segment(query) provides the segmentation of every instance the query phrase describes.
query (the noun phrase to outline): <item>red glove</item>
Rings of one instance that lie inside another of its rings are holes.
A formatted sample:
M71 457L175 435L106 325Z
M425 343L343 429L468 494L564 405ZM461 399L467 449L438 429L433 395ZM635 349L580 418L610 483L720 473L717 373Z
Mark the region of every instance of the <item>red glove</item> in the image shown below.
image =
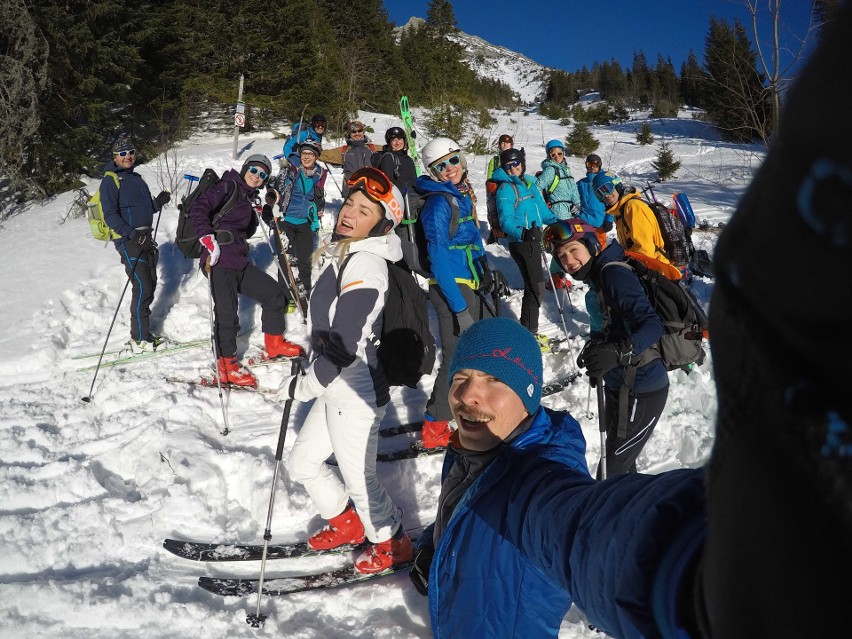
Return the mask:
M220 248L218 243L216 240L215 235L211 234L203 236L199 241L209 254L209 265L212 267L217 263L220 256Z
M551 281L554 289L565 288L566 290L572 287L572 282L559 273L551 273Z

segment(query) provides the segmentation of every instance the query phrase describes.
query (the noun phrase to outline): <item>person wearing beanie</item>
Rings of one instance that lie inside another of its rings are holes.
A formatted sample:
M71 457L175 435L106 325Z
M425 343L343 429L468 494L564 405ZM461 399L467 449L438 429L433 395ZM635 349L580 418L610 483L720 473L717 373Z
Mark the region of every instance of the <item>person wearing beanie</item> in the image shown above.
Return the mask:
M210 282L213 299L218 376L221 384L241 386L257 387L256 377L238 361L236 337L240 328L239 319L238 294L242 294L258 302L262 308L261 320L264 337L263 358L294 357L304 353L301 347L284 339L286 294L284 288L273 278L250 262L248 238L252 237L258 227L258 219L254 206L259 191L268 181L272 168L269 158L261 154L252 154L246 158L239 172L232 169L224 172L220 181L212 185L197 198L188 212L188 216L203 248L199 265ZM226 214L215 216L224 209Z
M541 407L542 355L534 337L516 322L506 318L489 318L475 323L459 340L452 359L449 399L458 427L446 456L435 523L420 536L410 579L420 594L428 595L432 630L435 637L556 637L567 610L575 603L593 625L609 636L636 637L653 627L656 613L663 621L677 623L677 605L654 592L654 577L663 566L688 564L703 535L682 536L681 529L702 525L703 473L697 470L673 471L660 476L634 475L596 483L587 470L585 440L578 422L569 413ZM686 569L670 569L672 583L679 583ZM657 631L642 636L662 636Z
M604 205L606 214L613 216L618 239L624 249L638 253L667 264L671 263L665 252L663 236L653 211L643 199L640 192L634 187L625 186L619 176L609 171L599 171L592 180L593 195Z
M509 252L518 267L524 282L524 291L519 320L539 341L542 348L548 349L548 337L538 334L540 306L543 302L548 268L541 246L541 234L546 225L558 222L559 219L546 203L534 177L526 175L525 153L521 150L512 148L500 153L501 166L495 169L491 179L498 184L496 198L500 227L507 237Z
M640 281L632 269L621 264L626 259L625 252L616 240L601 250L593 227L576 218L550 227L545 232L545 245L569 275L590 285L587 303L590 319L591 338L578 358L578 365L585 368L591 385L604 384L606 436L606 475L598 468L598 478L637 472L636 459L651 436L666 405L669 384L667 371L654 346L663 335L663 325L647 297Z
M613 229L614 219L612 215L606 212L606 208L600 200L594 194L593 180L596 175L603 170L601 157L596 154L589 154L585 160L586 176L577 182L577 186L580 197L580 210L576 216L595 228L597 236L602 248L607 246L607 234Z
M103 178L99 186L99 191L104 221L110 229L114 247L118 253L131 284L130 323L130 339L126 345L132 355L154 350L164 341L162 337L150 331L149 321L157 280L156 266L159 254L155 234L154 214L159 213L170 200L170 192L163 190L153 199L145 180L133 170L138 156L135 146L129 136L120 136L114 143L112 149L112 160L105 165Z
M373 336L382 334L383 309L389 288L388 261L395 262L402 258L401 242L393 230L403 218L404 197L381 170L369 167L355 171L349 179L350 191L339 212L333 234L318 253L322 268L311 298L308 330L315 357L304 374L285 378L279 389L282 396L304 402L313 400L287 462L290 478L303 486L329 524L309 538L308 545L317 550L370 541L368 548L354 561L357 571L374 574L413 557L412 545L402 526L402 515L376 477L376 456L378 427L391 396L378 354L378 343ZM340 473L339 477L325 461L333 453Z
M372 144L366 135L364 122L355 120L347 124L347 141L342 150L343 174L343 182L341 192L344 199L348 196L348 179L357 170L371 165L372 156L380 147Z
M412 190L425 201L419 214L426 242L431 275L429 282L429 298L437 314L441 350L441 362L438 368L430 397L427 401L422 432L422 445L428 449L446 446L453 431L451 424L452 415L447 401L448 373L456 339L488 311L483 303L483 293L488 291L490 274L477 220L475 197L467 175L467 161L459 144L450 138L436 137L423 148L422 156L428 173L418 178Z
M289 158L288 166L279 172L269 186L278 194L277 205L283 216L275 220L281 233L286 235L288 250L295 258L298 270L298 277L307 297L312 287L311 257L314 250L321 219L324 212L325 200L324 186L329 172L317 163L322 150L320 144L308 139L297 146L296 150ZM264 219L268 226L273 224L272 215L266 215Z
M486 198L487 216L489 227L489 235L487 241L488 244L496 243L499 239L505 236L500 227L496 201L496 195L498 183L492 179L493 174L496 169L500 167L500 153L514 147L514 141L512 136L504 133L500 135L497 141L497 147L498 153L490 158L486 170Z

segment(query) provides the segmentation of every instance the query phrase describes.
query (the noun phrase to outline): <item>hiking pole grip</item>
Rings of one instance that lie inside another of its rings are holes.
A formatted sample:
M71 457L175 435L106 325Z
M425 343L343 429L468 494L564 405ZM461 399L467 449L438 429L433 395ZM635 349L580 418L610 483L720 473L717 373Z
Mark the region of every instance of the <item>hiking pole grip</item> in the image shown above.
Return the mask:
M282 416L279 434L278 444L276 450L275 458L277 462L281 461L283 454L283 449L286 437L286 433L293 401L290 397L285 403ZM297 358L292 361L291 368L291 375L296 375L300 372L301 366L301 359Z

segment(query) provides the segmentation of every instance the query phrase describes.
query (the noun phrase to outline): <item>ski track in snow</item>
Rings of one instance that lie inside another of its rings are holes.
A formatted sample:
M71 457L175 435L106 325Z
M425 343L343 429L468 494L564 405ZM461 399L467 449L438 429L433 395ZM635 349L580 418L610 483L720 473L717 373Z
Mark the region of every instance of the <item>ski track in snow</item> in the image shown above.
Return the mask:
M126 278L115 251L90 239L84 218L61 223L72 194L64 193L1 223L0 246L4 309L0 317L0 402L3 406L0 439L0 637L39 637L71 639L190 637L431 637L426 600L415 593L402 573L369 584L262 600L269 619L260 631L245 624L245 612L255 610L256 599L221 599L195 586L198 575L257 577L259 564L214 566L184 561L160 549L164 537L249 543L262 541L283 403L274 397L232 392L227 403L232 434L222 437L222 414L216 390L165 383L164 376L195 378L212 367L208 345L99 372L91 404L80 402L89 391L93 372L75 369L98 360L71 357L99 352ZM747 185L760 154L705 135L706 125L687 120L666 122L661 132L683 164L680 178L655 186L658 198L666 202L674 191L688 193L699 219L726 221ZM693 374L672 373L668 403L660 424L639 459L640 470L654 472L703 464L712 446L716 396L709 360ZM157 235L162 254L151 326L178 341L205 338L210 332L207 282L173 247L177 201L186 189L182 182L163 214ZM404 514L408 529L431 522L439 493L440 456L379 465L380 478ZM653 148L635 145L636 122L610 127L593 127L602 159L629 183L640 185L652 177ZM305 492L290 481L282 464L271 529L274 543L302 539L322 524ZM508 130L526 150L529 174L537 171L546 140L566 135L567 128L532 114L498 114L493 136ZM545 356L545 380L570 373L588 332L583 285L577 283L564 316L571 337L563 352ZM548 406L570 410L580 421L587 439L589 465L594 473L600 452L595 399L588 403L588 386L582 381L544 401ZM240 166L230 160L231 139L200 136L178 148L179 174ZM415 389L396 389L385 421L411 421L421 417L432 377ZM292 576L303 570L341 566L346 558L323 557L269 562L267 578ZM261 346L259 306L241 298L241 325L256 327L239 340L241 353ZM468 157L480 218L485 221L484 172L488 156ZM513 288L522 287L519 273L503 245L490 245L492 264L505 272ZM280 152L282 141L260 136L240 139L240 155ZM540 331L556 337L563 331L551 291L546 292ZM570 610L559 637L594 638L579 610ZM369 137L378 142L397 117L362 112L359 118L374 130ZM128 336L128 292L108 345L117 349ZM266 240L260 232L253 240L253 259L271 274L274 269ZM256 369L262 387L276 387L286 370L275 366ZM306 409L296 404L287 435L285 461ZM306 344L305 329L296 313L288 316L288 338ZM693 288L706 309L712 290L712 281L697 280ZM328 212L335 212L341 202L336 184L327 181ZM695 244L712 252L718 235L699 232ZM500 303L509 316L519 316L520 294ZM139 168L156 193L156 161ZM379 442L382 449L402 448L415 434ZM582 158L568 158L576 178L584 177ZM332 169L338 185L342 172Z

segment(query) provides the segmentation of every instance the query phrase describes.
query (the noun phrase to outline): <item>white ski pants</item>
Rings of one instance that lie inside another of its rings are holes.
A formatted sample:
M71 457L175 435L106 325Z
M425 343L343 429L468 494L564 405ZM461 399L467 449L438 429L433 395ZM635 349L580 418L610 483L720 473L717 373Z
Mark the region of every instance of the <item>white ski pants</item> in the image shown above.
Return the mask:
M386 407L371 409L339 409L321 397L316 399L306 418L288 459L288 468L291 479L303 485L309 495L317 505L321 516L327 520L343 513L350 498L354 504L364 526L367 539L374 543L388 540L397 530L401 522L401 512L394 505L376 476L376 461L378 428ZM325 461L334 452L340 477Z

